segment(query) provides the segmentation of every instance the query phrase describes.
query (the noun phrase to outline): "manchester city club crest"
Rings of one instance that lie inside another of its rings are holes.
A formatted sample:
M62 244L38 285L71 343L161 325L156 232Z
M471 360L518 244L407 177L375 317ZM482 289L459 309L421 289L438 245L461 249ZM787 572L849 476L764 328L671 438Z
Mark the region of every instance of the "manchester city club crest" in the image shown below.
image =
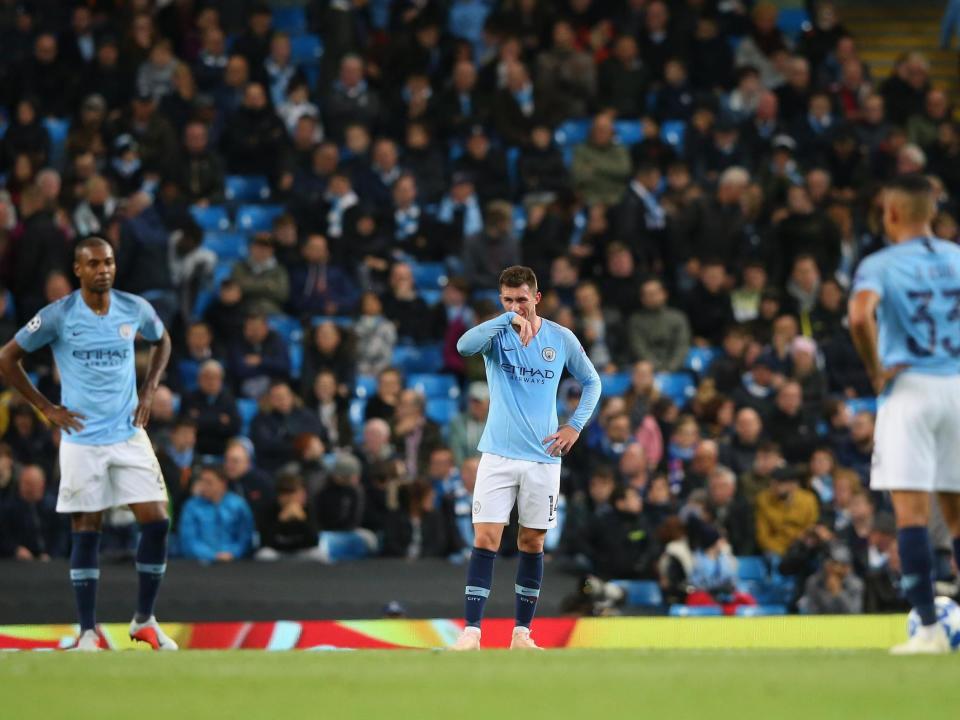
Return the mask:
M542 356L545 361L549 362L553 362L556 357L556 350L551 347L547 347L542 350Z
M478 514L480 512L481 508L481 504L479 501L475 501L473 505L473 512L474 514Z
M29 333L33 333L40 329L42 322L40 315L36 315L27 323L26 328Z
M122 339L127 340L131 339L133 336L133 329L131 325L125 323L120 325L119 330L119 334Z

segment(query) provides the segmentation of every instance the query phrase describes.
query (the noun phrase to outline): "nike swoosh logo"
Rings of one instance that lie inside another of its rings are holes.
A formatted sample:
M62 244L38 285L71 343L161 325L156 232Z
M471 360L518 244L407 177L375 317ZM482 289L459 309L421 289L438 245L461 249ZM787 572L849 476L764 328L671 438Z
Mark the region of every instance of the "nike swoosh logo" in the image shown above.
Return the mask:
M503 348L503 351L506 352L516 351L516 348Z
M71 333L73 337L79 336L82 333L78 331L75 331Z

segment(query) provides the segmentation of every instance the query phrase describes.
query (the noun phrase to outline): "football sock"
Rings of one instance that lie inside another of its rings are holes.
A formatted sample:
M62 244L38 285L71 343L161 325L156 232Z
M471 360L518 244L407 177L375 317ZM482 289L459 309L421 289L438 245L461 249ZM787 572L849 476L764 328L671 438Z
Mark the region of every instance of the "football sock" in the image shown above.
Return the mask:
M468 567L465 594L465 617L467 626L471 627L480 628L484 607L492 586L494 562L496 557L496 553L482 548L474 547L472 551Z
M529 628L534 616L539 595L543 576L543 552L531 553L520 551L515 587L516 597L516 626Z
M960 569L960 537L955 537L952 542L953 551L953 555L958 569Z
M170 523L167 519L141 525L141 535L136 556L136 567L139 578L139 585L137 609L135 620L140 623L148 620L154 613L154 606L166 567L167 539Z
M925 526L902 527L898 532L898 545L902 569L902 585L906 598L917 612L924 626L936 623L932 577L932 559L928 531Z
M70 565L70 576L74 591L81 633L87 630L94 630L96 626L96 599L97 587L100 574L99 565L100 532L73 532Z

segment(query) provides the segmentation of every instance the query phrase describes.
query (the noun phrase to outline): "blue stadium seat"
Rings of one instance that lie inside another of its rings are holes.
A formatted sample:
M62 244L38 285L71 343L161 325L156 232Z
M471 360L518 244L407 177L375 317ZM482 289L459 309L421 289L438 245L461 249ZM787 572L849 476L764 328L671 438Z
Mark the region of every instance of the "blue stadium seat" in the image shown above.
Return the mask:
M191 359L182 359L177 364L177 369L181 387L186 391L191 392L197 388L198 382L198 374L200 365L199 361Z
M249 435L251 423L258 412L258 404L256 400L245 398L239 398L237 402L238 411L241 419L241 433L244 435Z
M624 145L630 146L635 145L643 140L643 130L642 123L637 120L623 120L614 122L615 135L620 142Z
M519 147L508 147L505 153L507 169L507 174L511 189L515 192L519 190L520 181L519 174L519 162L521 151Z
M350 422L355 434L359 434L362 430L367 399L363 398L354 398L350 400L348 411L348 415Z
M735 609L735 615L741 617L753 617L787 615L787 606L779 604L772 605L740 606Z
M390 6L394 0L370 0L369 5L370 21L374 29L379 30L386 30L389 23Z
M661 127L661 139L669 144L679 152L683 150L686 126L685 122L681 120L664 121Z
M696 391L696 387L691 376L685 372L677 373L660 373L656 375L656 383L661 393L667 396L680 408L685 407Z
M706 348L693 346L689 350L684 362L684 368L699 375L706 373L715 359L723 352L718 348Z
M459 408L457 401L447 398L429 398L426 403L425 411L426 417L442 426L447 425L458 412Z
M428 306L433 306L439 304L442 298L443 290L434 288L430 289L420 289L418 292L420 296Z
M877 411L877 402L876 398L870 397L858 398L845 400L845 403L852 414L858 414L862 412L869 412L875 415Z
M421 263L410 263L415 285L420 289L435 289L445 287L447 280L447 271L444 263L434 262L425 262Z
M561 147L571 147L585 142L589 134L592 123L592 119L588 118L582 119L564 121L556 130L554 137L556 143Z
M369 375L357 375L355 382L355 394L357 398L363 398L368 399L376 393L377 383L377 377Z
M623 589L626 595L626 604L631 607L660 607L663 603L663 597L658 583L654 581L645 580L613 580L612 583Z
M290 374L293 379L300 379L304 360L304 348L302 342L290 342L287 346L290 363Z
M719 606L691 606L674 604L669 607L669 615L675 617L713 617L722 616L722 608Z
M601 392L602 396L618 396L622 395L629 389L631 380L630 373L605 374L600 375L601 381Z
M291 6L287 7L276 7L272 9L272 30L286 33L290 35L297 35L305 32L307 28L307 19L305 9L301 6Z
M354 324L355 320L354 318L347 316L337 316L317 315L312 317L312 326L316 327L328 321L341 328L349 328Z
M235 202L260 202L270 199L270 186L266 177L259 175L228 175L225 179L225 196L228 201Z
M228 278L229 278L232 272L232 262L218 262L214 269L213 280L210 287L202 290L198 292L193 309L193 316L196 318L201 318L206 310L216 297L221 283Z
M428 373L439 372L442 368L443 363L442 356L442 349L438 344L428 346L398 346L393 349L392 364L406 374L417 373Z
M420 373L408 375L406 387L414 389L429 399L439 398L457 399L460 395L460 390L456 380L452 375Z
M284 210L281 205L242 205L237 212L237 228L247 233L270 231L275 218L282 214Z
M223 206L215 205L204 207L192 206L190 210L192 217L204 231L227 231L230 227L230 219L226 210Z
M331 563L360 560L368 557L376 551L376 547L371 547L371 538L375 537L371 533L369 537L358 531L321 531L319 541L319 545L324 561Z
M768 567L765 559L761 556L741 556L737 558L738 566L738 576L740 580L748 580L761 581L766 579L769 574Z
M49 134L51 147L51 156L49 160L49 164L56 167L61 165L64 154L66 141L70 126L70 120L48 117L43 119L43 124Z
M802 33L811 27L809 17L805 9L801 8L780 8L777 17L777 27L785 34L795 39Z
M274 330L288 343L302 343L303 339L303 330L300 321L296 318L286 315L276 314L268 317L268 324Z
M497 309L500 309L500 297L499 290L493 289L478 289L472 291L472 298L475 302L478 301L486 300L494 304Z
M248 249L247 237L241 233L212 231L204 233L203 246L216 254L219 261L237 260L246 257Z
M324 49L322 41L319 36L312 34L306 34L291 38L291 61L296 65L300 65L308 67L315 67L319 65L323 55Z
M517 236L522 236L526 228L527 222L527 214L526 209L521 203L513 206L513 227L514 231Z

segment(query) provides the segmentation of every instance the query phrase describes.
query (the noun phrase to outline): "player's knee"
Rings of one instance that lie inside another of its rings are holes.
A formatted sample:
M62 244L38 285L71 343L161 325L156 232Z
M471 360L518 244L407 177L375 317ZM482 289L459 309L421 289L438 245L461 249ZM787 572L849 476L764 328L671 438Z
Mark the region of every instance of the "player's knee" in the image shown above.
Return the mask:
M523 552L534 554L543 552L546 532L541 530L535 530L528 528L521 528L518 538L518 549Z
M478 528L475 530L474 545L476 547L494 552L499 551L502 529L496 529Z
M73 532L100 532L102 527L102 513L74 513L71 518L71 527Z

